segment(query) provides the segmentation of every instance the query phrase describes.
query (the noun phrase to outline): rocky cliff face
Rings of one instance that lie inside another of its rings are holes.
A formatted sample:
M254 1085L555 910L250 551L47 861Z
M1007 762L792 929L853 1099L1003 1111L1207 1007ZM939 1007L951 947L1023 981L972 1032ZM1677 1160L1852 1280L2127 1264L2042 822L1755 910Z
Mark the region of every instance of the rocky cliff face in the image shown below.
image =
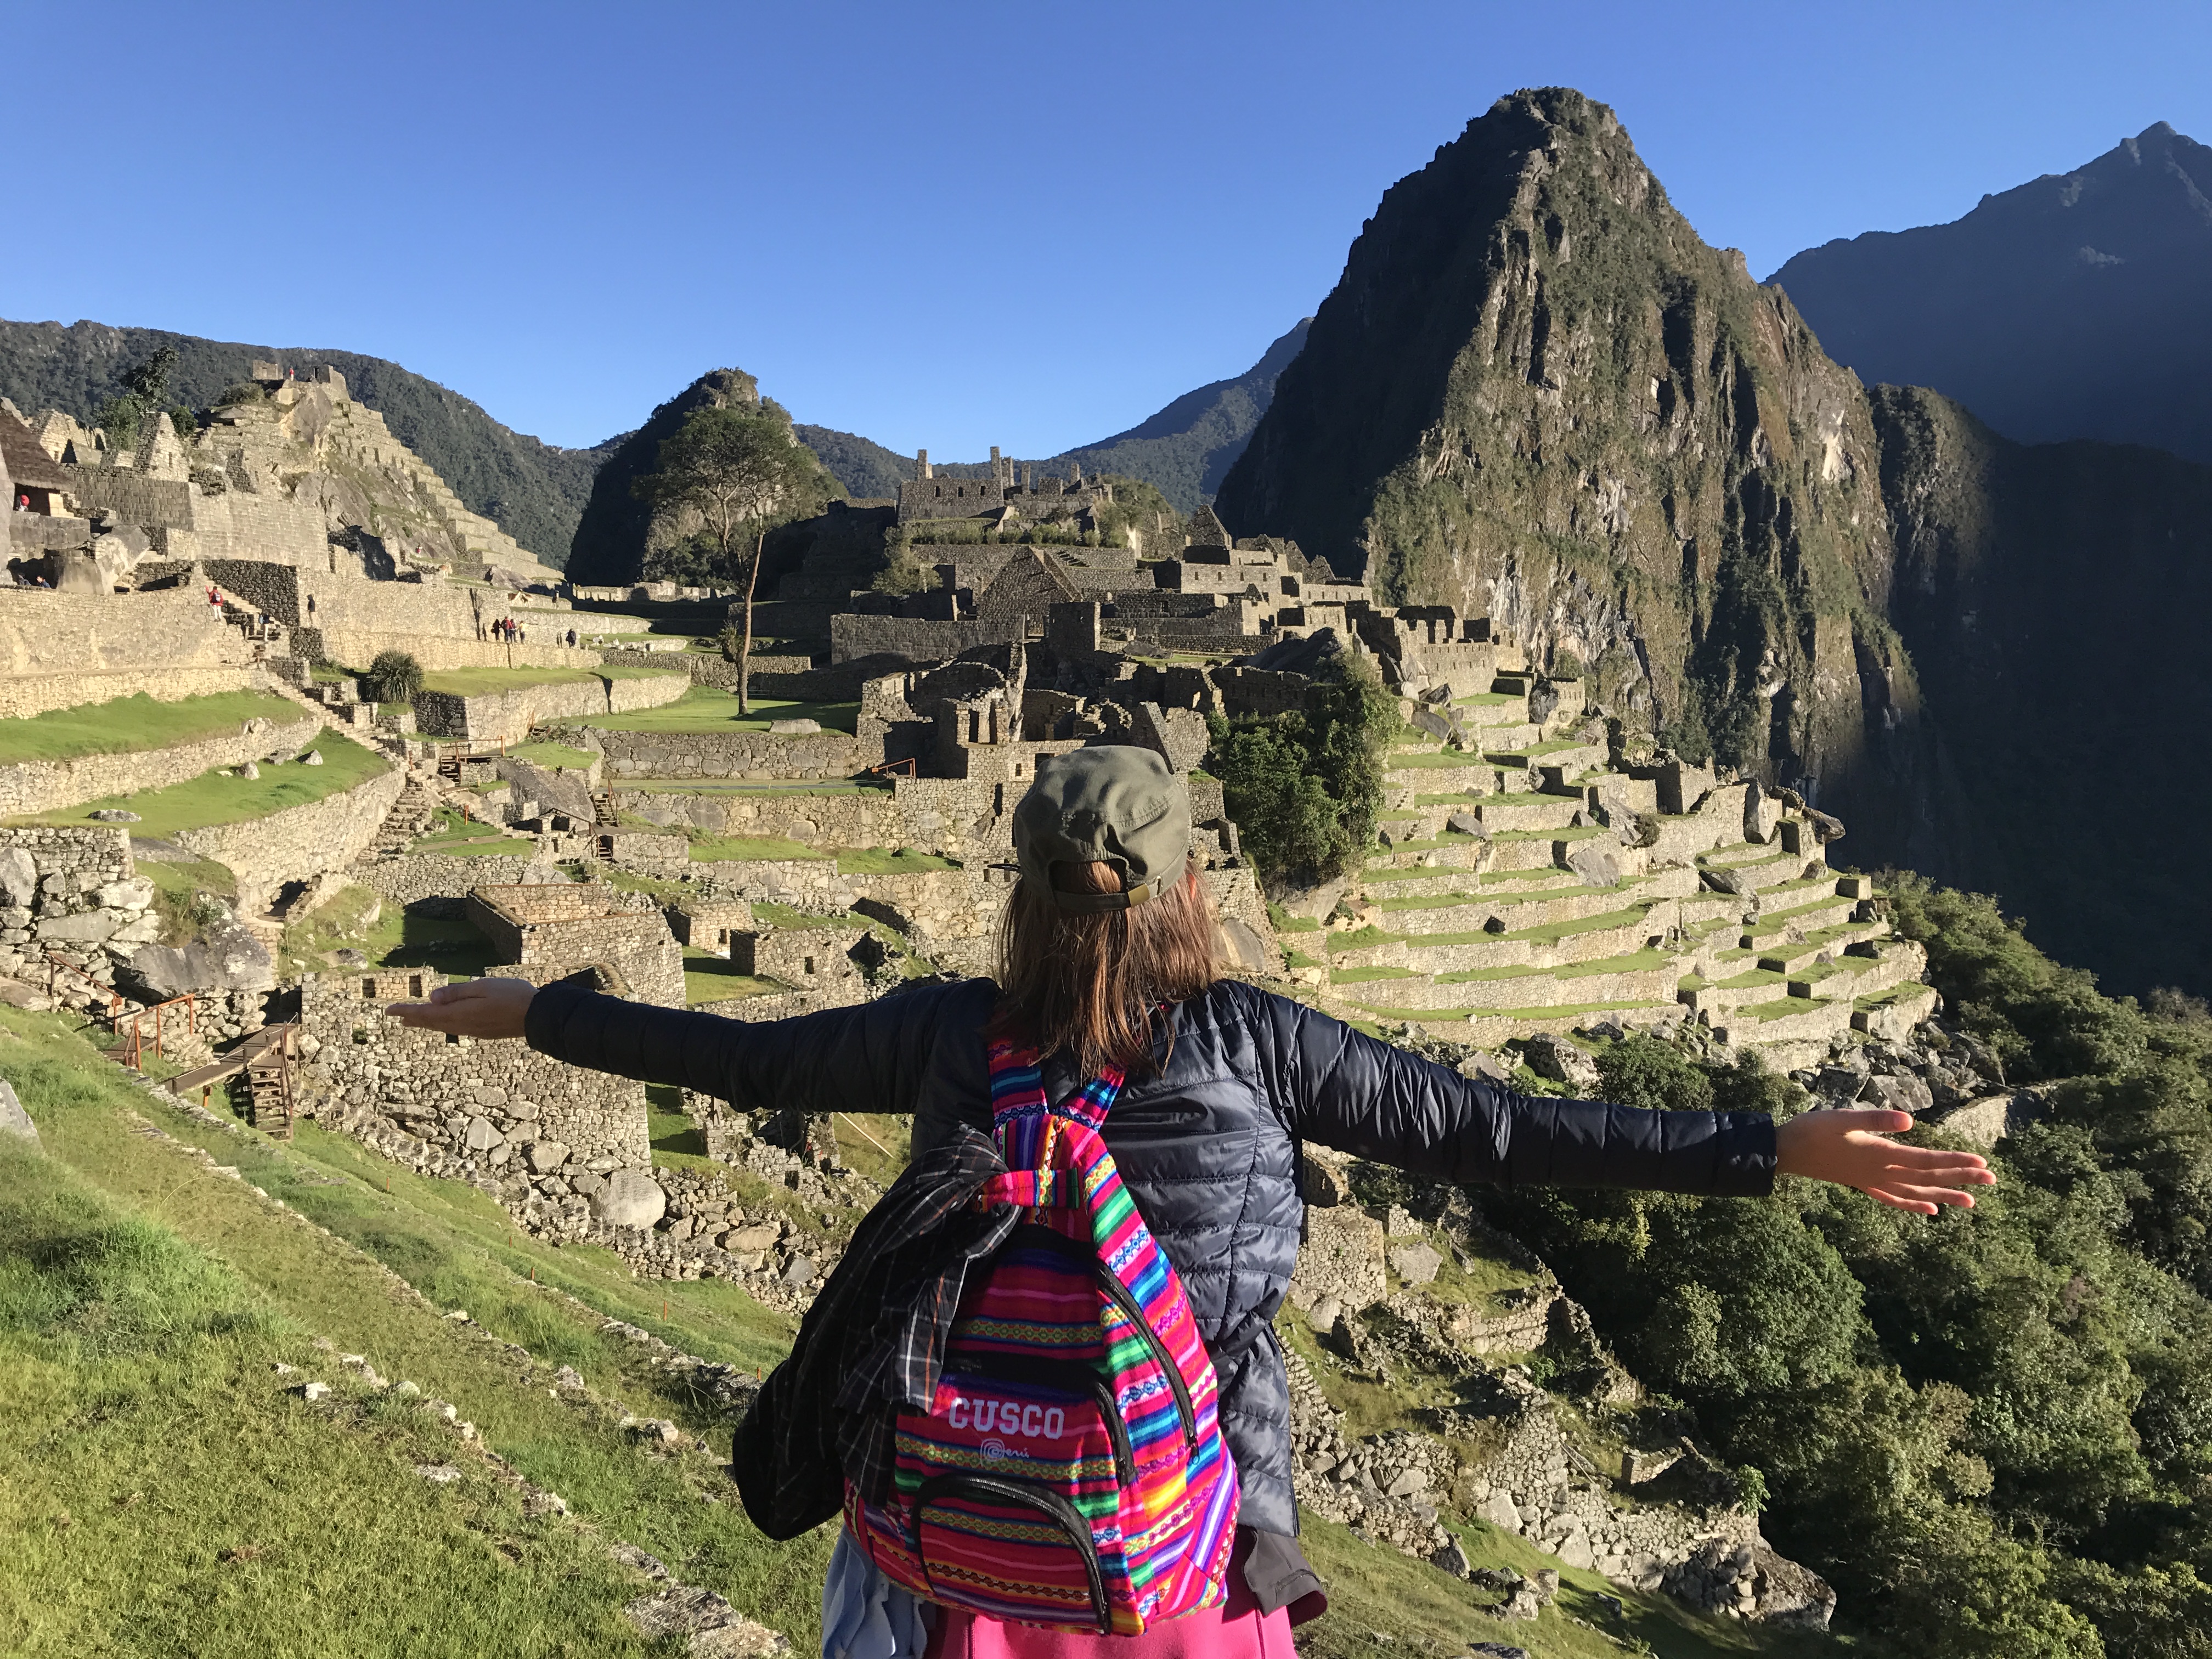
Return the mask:
M1569 90L1508 96L1383 198L1219 498L1223 517L1238 533L1287 535L1404 602L1448 603L1501 620L1547 665L1579 662L1594 676L1593 698L1694 750L1709 738L1722 759L1888 816L1878 742L1917 721L1917 688L1882 618L1893 562L1869 411L1856 379L1827 360L1786 298L1751 281L1737 252L1708 248L1668 200L1610 110Z
M2196 632L2212 586L2212 471L2153 451L2080 442L2024 448L1936 394L1863 386L1828 356L1780 288L1754 284L1735 252L1705 246L1643 166L1611 112L1569 90L1509 96L1383 198L1219 498L1223 518L1239 533L1287 535L1405 603L1445 603L1498 619L1527 644L1534 665L1589 673L1590 698L1666 740L1798 789L1849 823L1853 865L1906 864L1948 883L2002 894L2043 946L2134 989L2212 985L2212 954L2186 921L2203 907L2203 880L2176 876L2135 828L2201 812L2212 787L2172 755L2169 714L2212 704Z

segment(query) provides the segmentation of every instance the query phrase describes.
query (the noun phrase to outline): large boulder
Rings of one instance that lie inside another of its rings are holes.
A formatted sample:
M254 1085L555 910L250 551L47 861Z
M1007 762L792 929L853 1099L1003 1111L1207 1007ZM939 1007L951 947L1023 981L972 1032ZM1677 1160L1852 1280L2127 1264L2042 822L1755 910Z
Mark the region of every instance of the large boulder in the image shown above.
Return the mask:
M190 944L180 947L147 944L133 953L124 975L128 990L149 1000L161 1001L190 993L227 991L263 992L276 988L275 965L264 943L244 927L234 922L215 927Z
M0 896L4 896L7 907L21 908L29 906L36 895L39 879L34 861L27 851L20 848L0 848Z
M666 1210L666 1196L660 1186L642 1170L624 1169L609 1172L601 1186L589 1196L590 1207L596 1218L612 1225L635 1228L650 1228L658 1223Z
M1600 1085L1600 1073L1595 1060L1585 1051L1565 1037L1544 1032L1528 1038L1524 1046L1525 1062L1539 1075L1587 1094Z

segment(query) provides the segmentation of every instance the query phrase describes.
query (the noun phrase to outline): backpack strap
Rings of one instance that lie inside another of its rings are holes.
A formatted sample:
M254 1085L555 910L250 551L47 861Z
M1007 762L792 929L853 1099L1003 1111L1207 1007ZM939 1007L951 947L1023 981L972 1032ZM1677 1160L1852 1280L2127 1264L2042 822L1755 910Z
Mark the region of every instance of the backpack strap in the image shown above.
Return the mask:
M1021 1207L1074 1207L1084 1203L1077 1173L1054 1166L1052 1152L1060 1122L1073 1122L1097 1133L1103 1126L1124 1083L1124 1073L1109 1065L1056 1108L1048 1100L1037 1053L1033 1044L1002 1039L989 1045L989 1058L994 1132L1009 1173L989 1179L977 1194L978 1204L1011 1203Z

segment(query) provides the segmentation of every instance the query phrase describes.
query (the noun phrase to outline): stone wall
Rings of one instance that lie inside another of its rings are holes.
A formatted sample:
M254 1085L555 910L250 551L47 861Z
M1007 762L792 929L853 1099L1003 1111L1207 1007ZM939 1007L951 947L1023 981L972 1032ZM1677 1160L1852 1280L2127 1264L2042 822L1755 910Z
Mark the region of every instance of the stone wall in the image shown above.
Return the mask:
M674 658L664 653L610 650L603 653L607 663L665 668L682 668L694 683L734 693L738 688L739 665L720 655L693 652ZM750 657L749 688L754 696L771 695L763 688L768 684L781 684L788 677L812 672L812 658L803 655L775 654L757 652Z
M523 742L534 726L562 719L584 718L662 706L678 700L690 690L690 681L682 675L672 673L651 678L584 680L516 687L507 690L467 695L424 690L414 701L417 732L428 736L483 742Z
M942 621L842 613L830 617L831 662L833 665L873 656L902 659L910 664L933 663L959 656L962 653L985 645L1021 642L1026 636L1025 619Z
M531 844L518 840L515 858L460 857L440 854L410 854L393 859L354 863L345 872L349 879L368 888L404 908L430 916L459 917L462 913L462 896L475 886L490 881L508 881L525 868Z
M105 673L167 673L179 669L243 668L252 659L251 645L198 592L183 589L132 594L82 594L0 586L0 678L60 675L83 678Z
M246 604L294 629L315 631L325 659L364 667L383 649L405 650L428 669L477 666L592 667L599 665L599 653L552 643L557 629L540 623L540 636L511 646L493 639L489 624L512 610L497 593L435 581L382 581L316 568L248 560L208 559L209 578Z
M239 909L250 915L267 910L283 884L344 869L371 844L404 784L404 773L391 768L350 789L256 819L178 832L172 839L198 857L224 864L237 878Z
M111 512L125 524L149 530L194 526L195 487L182 479L155 478L131 467L93 466L64 464L63 471L71 482L70 492L81 513L88 518ZM322 539L319 520L316 525L318 542Z
M112 981L117 952L125 957L155 938L160 924L150 910L153 886L136 874L127 830L105 826L0 828L0 971L41 986L48 981L48 956L58 957L84 976L104 986ZM66 979L55 988L66 994L70 988Z
M546 1142L538 1161L601 1173L617 1168L649 1169L650 1150L643 1084L554 1061L520 1041L477 1041L404 1027L382 1012L391 1000L415 1000L447 981L434 970L407 969L305 975L301 979L302 1089L310 1112L319 1114L341 1106L374 1110L419 1142L475 1166L468 1173L509 1172L529 1163L527 1147ZM501 968L498 975L546 982L560 975Z
M269 689L270 675L259 667L240 665L216 667L173 667L99 673L37 675L0 678L0 719L25 719L57 709L82 706L143 694L164 702L248 689Z
M183 782L213 769L268 759L290 760L316 738L322 723L313 717L273 725L263 720L248 723L259 728L167 748L0 767L0 817L27 816L82 802Z
M510 963L559 975L599 963L612 967L623 981L619 993L634 1000L679 1008L685 1005L681 953L666 922L656 908L628 908L612 890L593 883L473 886L464 902L463 913Z
M848 777L883 760L880 741L870 746L850 734L828 730L809 736L781 737L764 732L658 732L602 730L594 734L605 758L603 776L611 781L627 778L802 779L832 780Z
M200 494L195 487L190 531L169 532L166 549L176 556L258 561L327 568L330 553L329 527L321 508L313 501L230 489L213 497Z

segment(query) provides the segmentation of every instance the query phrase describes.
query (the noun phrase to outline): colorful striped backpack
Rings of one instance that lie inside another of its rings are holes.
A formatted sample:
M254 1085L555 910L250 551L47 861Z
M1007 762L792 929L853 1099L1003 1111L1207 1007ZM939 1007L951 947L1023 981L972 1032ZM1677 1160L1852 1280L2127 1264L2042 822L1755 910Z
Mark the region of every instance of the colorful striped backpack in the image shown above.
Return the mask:
M989 1049L994 1133L1009 1174L991 1177L976 1202L1016 1204L1027 1212L963 1296L950 1332L943 1371L931 1410L899 1413L892 1492L878 1504L847 1486L847 1527L889 1578L921 1598L994 1620L1093 1633L1132 1635L1188 1612L1224 1605L1238 1504L1237 1470L1217 1425L1217 1379L1182 1283L1133 1203L1099 1133L1124 1078L1110 1066L1059 1108L1048 1105L1035 1049L999 1041Z

